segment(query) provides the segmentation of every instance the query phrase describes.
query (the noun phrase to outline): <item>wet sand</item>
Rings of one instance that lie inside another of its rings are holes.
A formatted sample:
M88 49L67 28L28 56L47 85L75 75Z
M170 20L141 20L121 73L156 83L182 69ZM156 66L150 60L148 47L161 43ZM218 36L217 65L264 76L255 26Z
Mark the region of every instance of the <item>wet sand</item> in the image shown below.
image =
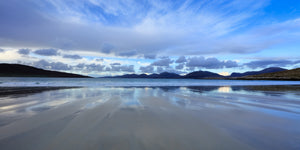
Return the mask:
M126 87L97 88L78 88L50 90L44 90L40 92L14 97L7 95L0 97L0 149L6 150L41 150L54 150L89 149L93 150L106 149L138 149L151 149L155 150L164 149L241 149L300 149L300 107L299 88L293 88L289 91L273 90L269 87L267 92L261 89L237 87L170 87L156 88L138 87Z

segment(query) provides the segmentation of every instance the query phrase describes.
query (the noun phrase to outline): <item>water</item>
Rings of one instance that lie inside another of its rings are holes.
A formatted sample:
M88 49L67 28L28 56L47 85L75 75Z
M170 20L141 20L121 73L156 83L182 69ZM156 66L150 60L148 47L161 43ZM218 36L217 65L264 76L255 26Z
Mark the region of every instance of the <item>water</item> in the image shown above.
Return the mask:
M18 150L61 149L67 150L82 149L96 150L101 149L134 149L138 150L145 149L173 149L267 149L278 150L285 149L300 150L300 86L299 81L258 81L224 80L157 79L102 79L44 78L0 78L0 149Z
M81 86L88 87L101 87L106 86L110 87L117 86L146 86L150 87L159 86L225 86L248 85L300 85L300 81L281 81L259 80L210 80L188 79L137 79L115 78L19 78L21 77L15 78L3 78L3 76L0 80L0 87L20 87L24 86L28 87L39 86L63 86L76 87L74 86L81 87Z

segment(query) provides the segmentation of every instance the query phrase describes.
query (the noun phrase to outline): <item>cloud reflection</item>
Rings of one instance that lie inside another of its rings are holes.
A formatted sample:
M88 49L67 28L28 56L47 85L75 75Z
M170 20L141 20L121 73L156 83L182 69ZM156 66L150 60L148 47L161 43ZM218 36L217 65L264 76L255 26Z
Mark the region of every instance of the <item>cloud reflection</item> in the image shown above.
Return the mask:
M230 93L232 91L231 87L227 86L222 86L224 87L219 87L218 90L218 92L223 93Z
M266 87L262 88L258 87L237 87L223 86L221 87L104 87L82 88L63 89L55 90L52 89L48 91L40 90L40 93L34 92L36 93L25 94L28 88L24 89L25 91L18 91L18 93L23 93L22 96L14 97L9 96L0 98L0 124L9 123L13 121L17 118L20 119L38 114L43 112L50 111L63 106L75 105L79 112L86 110L96 109L102 105L117 100L117 109L132 110L142 109L150 107L154 108L160 105L159 108L166 110L171 106L183 109L199 110L204 109L235 109L246 106L266 108L270 107L285 111L294 112L300 107L297 101L299 101L299 88L293 86L283 89L289 89L290 92L279 92L280 86L272 87ZM276 94L265 94L267 89L267 93L272 93L272 90L276 90ZM265 101L270 98L271 99L276 99L276 101ZM289 105L285 104L289 99Z

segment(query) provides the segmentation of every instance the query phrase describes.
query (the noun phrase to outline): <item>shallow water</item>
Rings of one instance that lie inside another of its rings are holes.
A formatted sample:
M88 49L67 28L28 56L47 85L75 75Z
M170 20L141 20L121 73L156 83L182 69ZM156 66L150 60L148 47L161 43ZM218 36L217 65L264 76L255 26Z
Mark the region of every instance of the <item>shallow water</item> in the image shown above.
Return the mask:
M283 86L203 86L181 87L172 86L154 87L103 87L61 88L53 89L48 87L29 88L0 88L0 90L14 91L9 94L0 94L0 149L18 150L31 149L61 149L65 150L72 149L161 149L289 149L300 149L300 87L295 85Z
M136 86L143 87L147 86L147 87L170 86L237 86L260 85L300 85L300 81L283 81L261 80L216 80L194 79L139 79L131 78L133 79L121 78L53 78L19 77L0 77L0 87L34 87L49 86L53 87L54 86L58 87L62 86L75 87L75 86L80 87L115 87L119 86L124 87L129 87Z

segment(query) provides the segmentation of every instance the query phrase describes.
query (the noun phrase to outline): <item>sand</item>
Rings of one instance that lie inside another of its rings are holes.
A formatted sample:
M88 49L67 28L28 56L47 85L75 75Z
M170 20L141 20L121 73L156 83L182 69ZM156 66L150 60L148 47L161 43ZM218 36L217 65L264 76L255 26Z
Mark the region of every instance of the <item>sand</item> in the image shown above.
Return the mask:
M71 150L82 149L89 150L130 149L134 150L151 149L155 150L164 149L186 149L273 149L300 149L300 101L297 97L298 90L289 92L276 92L277 95L267 95L263 92L253 90L249 93L245 89L234 91L229 87L199 88L174 87L154 88L133 88L111 87L113 88L80 88L49 90L44 90L39 93L33 93L16 97L6 95L0 98L0 149L6 150L54 150Z

